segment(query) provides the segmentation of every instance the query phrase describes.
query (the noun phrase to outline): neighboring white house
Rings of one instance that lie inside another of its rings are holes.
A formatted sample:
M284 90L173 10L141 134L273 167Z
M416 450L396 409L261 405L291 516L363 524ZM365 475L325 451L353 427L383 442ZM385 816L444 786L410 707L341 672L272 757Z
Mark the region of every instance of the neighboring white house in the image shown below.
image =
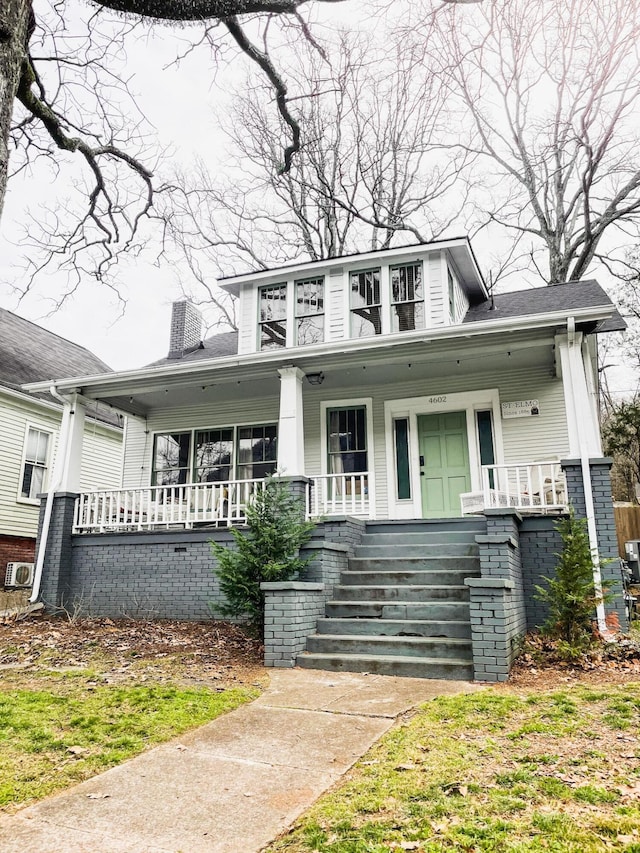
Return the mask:
M8 563L34 563L39 507L38 495L49 488L59 442L63 403L46 391L32 393L22 390L22 384L53 376L80 372L105 373L110 369L89 351L46 330L4 309L0 309L0 582L5 581ZM93 406L88 410L84 433L81 484L83 488L112 488L120 485L122 473L122 419L100 406Z

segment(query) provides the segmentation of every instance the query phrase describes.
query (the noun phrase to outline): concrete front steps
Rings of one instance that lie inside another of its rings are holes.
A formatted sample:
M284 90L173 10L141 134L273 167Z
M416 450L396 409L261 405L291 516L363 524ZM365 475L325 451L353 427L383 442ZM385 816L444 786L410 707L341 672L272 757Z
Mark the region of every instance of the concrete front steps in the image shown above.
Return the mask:
M463 580L481 574L475 536L486 531L485 519L452 519L439 521L369 522L361 541L326 606L326 618L319 619L316 634L308 637L306 651L297 657L298 666L335 671L366 672L399 676L447 679L473 679L473 669L468 589Z

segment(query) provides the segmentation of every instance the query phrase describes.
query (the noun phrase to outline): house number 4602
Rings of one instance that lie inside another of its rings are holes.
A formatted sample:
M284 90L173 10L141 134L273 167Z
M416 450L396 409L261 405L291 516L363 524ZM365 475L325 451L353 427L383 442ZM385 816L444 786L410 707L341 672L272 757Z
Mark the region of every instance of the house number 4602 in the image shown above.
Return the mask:
M428 399L428 403L431 404L437 404L444 403L448 400L446 395L440 395L442 396L429 397Z

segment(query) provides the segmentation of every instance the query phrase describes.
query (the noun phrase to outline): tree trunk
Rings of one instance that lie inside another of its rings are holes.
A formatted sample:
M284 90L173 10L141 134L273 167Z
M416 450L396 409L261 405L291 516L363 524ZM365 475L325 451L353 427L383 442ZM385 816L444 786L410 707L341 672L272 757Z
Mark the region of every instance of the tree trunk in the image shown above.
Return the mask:
M2 0L0 12L0 218L2 213L8 174L9 136L15 98L21 74L22 65L26 54L31 7L31 0Z

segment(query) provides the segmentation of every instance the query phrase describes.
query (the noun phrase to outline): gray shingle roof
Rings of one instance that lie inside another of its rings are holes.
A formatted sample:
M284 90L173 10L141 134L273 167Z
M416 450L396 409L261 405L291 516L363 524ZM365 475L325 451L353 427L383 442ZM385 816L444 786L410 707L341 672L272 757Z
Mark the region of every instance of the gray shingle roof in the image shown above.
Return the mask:
M90 375L112 372L106 364L87 349L55 334L5 309L0 308L0 386L23 392L21 386L27 383L76 376ZM109 423L119 423L118 419L109 409L97 413L98 418ZM59 402L47 393L39 393L31 395L51 402Z
M232 331L215 335L208 338L203 341L201 347L190 352L180 358L164 358L147 365L147 367L159 367L167 365L188 362L195 362L228 356L237 355L238 351L238 335L237 331Z
M511 292L495 296L493 302L488 300L471 307L464 318L464 323L522 317L558 311L566 311L568 317L574 309L593 307L608 306L612 304L610 298L595 280L582 281ZM187 362L196 362L228 356L238 355L238 333L234 331L214 335L204 340L201 347L177 359L164 358L147 365L152 368ZM601 323L597 331L613 331L625 329L625 323L616 311L612 318Z
M487 300L470 308L464 319L464 323L529 316L551 312L566 311L568 316L575 309L612 305L610 298L594 279L573 282L517 291L496 295L493 301Z

